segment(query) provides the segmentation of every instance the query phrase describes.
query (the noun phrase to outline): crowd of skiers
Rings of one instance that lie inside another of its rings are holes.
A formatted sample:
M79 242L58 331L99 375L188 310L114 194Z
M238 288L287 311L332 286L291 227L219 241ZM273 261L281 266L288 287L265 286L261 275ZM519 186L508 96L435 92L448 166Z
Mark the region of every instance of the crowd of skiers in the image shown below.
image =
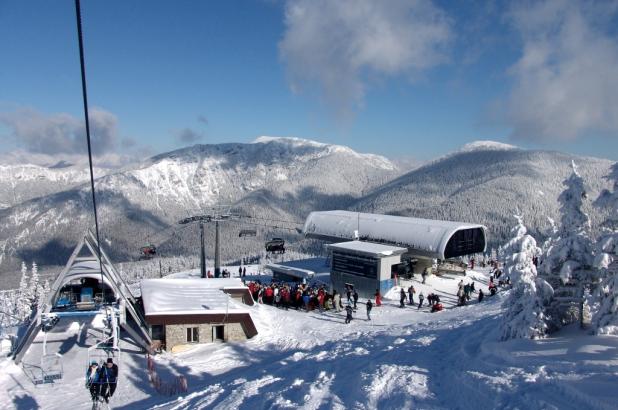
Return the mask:
M358 292L352 288L348 288L343 296L335 290L332 293L327 290L325 284L314 284L310 285L301 283L295 284L273 282L269 284L263 284L259 281L248 282L247 285L254 299L257 303L262 303L286 309L307 310L305 311L318 310L322 311L326 310L343 311L346 300L356 311L359 298Z
M341 293L336 290L329 292L325 284L318 283L310 284L299 283L295 284L280 282L273 282L269 284L263 284L259 281L246 283L254 299L258 303L266 304L285 309L292 309L309 311L314 310L324 311L331 310L337 312L346 311L345 323L349 323L353 318L353 312L357 312L359 301L359 295L355 287L347 284ZM430 312L436 312L444 309L438 294L430 293L425 297L421 290L416 301L416 288L412 285L400 289L400 309L409 306L416 306L418 311L422 308L426 298ZM457 305L462 306L468 304L476 290L474 281L465 284L463 279L459 282L457 294ZM499 286L505 286L510 285L510 278L506 277L501 278L502 273L496 263L489 279L488 291L491 296L495 295ZM382 297L378 288L374 294L375 302L370 298L364 303L366 310L367 320L371 320L371 312L374 306L382 306ZM485 296L484 290L478 289L478 302L482 302Z
M114 393L116 389L118 374L118 366L114 363L112 358L108 358L106 362L100 366L96 361L92 361L86 371L86 380L85 387L89 390L93 401L97 401L101 397L107 404Z

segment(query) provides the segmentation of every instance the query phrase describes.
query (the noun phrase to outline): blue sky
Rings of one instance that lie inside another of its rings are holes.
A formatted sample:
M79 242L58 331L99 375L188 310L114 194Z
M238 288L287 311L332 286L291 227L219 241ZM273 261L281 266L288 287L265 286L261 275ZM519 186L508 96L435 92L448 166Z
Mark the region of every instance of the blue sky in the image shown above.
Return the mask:
M491 139L524 147L552 149L618 160L618 45L616 31L616 2L582 2L559 0L528 3L420 1L394 0L389 2L306 0L272 1L86 1L82 1L89 102L93 108L96 154L149 155L197 143L248 142L261 135L298 137L350 146L357 151L424 160L438 156L476 139ZM0 151L20 150L62 157L83 152L81 121L83 117L73 1L0 1Z

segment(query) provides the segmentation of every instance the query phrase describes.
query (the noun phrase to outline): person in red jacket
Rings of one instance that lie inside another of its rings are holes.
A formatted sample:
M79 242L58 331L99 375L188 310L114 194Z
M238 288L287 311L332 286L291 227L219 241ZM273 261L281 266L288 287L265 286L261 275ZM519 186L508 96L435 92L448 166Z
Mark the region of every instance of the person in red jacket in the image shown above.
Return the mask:
M379 289L377 289L375 294L376 302L376 306L381 306L381 295Z
M270 287L266 287L264 294L264 302L271 305L273 301L273 298L274 292L273 288L269 286Z

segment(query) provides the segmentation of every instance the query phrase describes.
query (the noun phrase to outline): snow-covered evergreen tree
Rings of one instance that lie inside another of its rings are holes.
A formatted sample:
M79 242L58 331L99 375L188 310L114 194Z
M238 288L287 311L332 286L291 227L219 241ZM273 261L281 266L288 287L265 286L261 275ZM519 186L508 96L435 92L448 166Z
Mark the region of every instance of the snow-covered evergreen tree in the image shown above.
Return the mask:
M553 289L547 282L538 276L533 260L541 251L533 237L527 234L527 230L520 216L515 216L518 224L510 231L515 236L500 249L505 265L505 273L511 276L514 286L504 303L506 311L501 327L501 336L502 340L517 338L543 338L548 331L546 308L553 294Z
M27 266L25 262L22 261L20 286L18 291L17 316L22 320L24 320L30 316L31 310L31 302L32 294L29 287L28 272Z
M42 290L40 282L40 277L38 271L38 266L36 262L32 262L31 270L31 274L29 286L30 290L30 300L32 306L38 305L38 301Z
M583 180L577 170L576 164L572 161L572 173L563 183L566 187L559 197L561 217L561 223L556 237L552 238L548 247L542 259L542 272L547 276L550 283L554 286L559 282L566 284L578 285L580 279L584 279L581 274L591 267L593 260L593 249L590 234L591 225L589 217L583 210L583 202L587 197Z
M605 334L618 335L618 260L614 260L607 269L607 275L601 286L601 301L599 309L595 314L592 321L595 333L600 334Z
M603 231L597 244L597 253L594 264L596 268L601 270L606 269L613 261L618 253L618 163L614 164L610 173L607 177L613 184L613 191L604 190L597 201L596 204L603 208L609 209L609 214L603 225Z
M595 259L595 266L598 270L602 281L599 291L600 305L592 321L596 334L611 334L618 335L618 220L618 163L613 166L608 179L613 182L613 191L603 191L598 201L600 205L609 208L610 213L604 224L604 231L597 244L597 255Z
M50 286L49 281L47 278L44 282L43 286L41 288L41 292L39 296L38 302L38 306L39 310L43 308L48 296L50 292Z

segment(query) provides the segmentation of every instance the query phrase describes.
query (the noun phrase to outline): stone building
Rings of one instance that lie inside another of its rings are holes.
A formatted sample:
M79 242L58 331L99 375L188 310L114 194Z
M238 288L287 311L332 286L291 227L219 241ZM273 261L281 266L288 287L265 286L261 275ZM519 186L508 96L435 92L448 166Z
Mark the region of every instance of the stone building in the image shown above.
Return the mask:
M254 304L249 291L239 279L211 279L148 279L140 282L146 322L150 325L153 342L172 352L180 351L191 345L206 343L247 340L258 333L247 306Z

